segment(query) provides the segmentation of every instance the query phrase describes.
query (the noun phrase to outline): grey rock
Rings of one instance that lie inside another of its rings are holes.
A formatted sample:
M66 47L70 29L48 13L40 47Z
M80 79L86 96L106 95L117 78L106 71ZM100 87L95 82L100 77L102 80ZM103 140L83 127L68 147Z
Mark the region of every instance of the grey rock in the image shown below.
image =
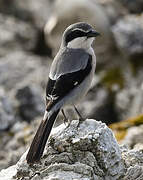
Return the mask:
M2 58L0 58L0 85L4 87L5 90L10 92L10 91L14 89L20 84L37 84L41 86L43 86L44 82L48 80L45 77L46 73L48 77L49 67L50 62L46 62L42 64L42 60L44 59L45 61L45 58L40 58L40 57L30 54L20 51L16 51L12 52Z
M15 95L18 102L17 110L19 114L19 115L23 120L30 121L37 117L38 116L42 115L44 112L44 110L45 108L43 99L41 95L42 94L42 90L37 86L36 87L31 85L32 86L25 86L20 88L16 90L16 95Z
M116 111L120 114L120 118L119 119L121 120L137 116L138 115L143 113L143 108L142 110L143 103L142 98L143 92L142 77L143 79L142 73L138 73L140 74L135 77L137 78L131 78L129 83L120 91L116 94L115 99L115 105Z
M35 0L27 0L23 1L15 0L11 1L7 0L0 0L0 11L3 13L8 14L15 17L20 19L20 20L29 22L41 29L43 27L47 20L52 9L51 9L53 2L54 1L46 0L39 0L41 1Z
M12 101L7 95L1 87L0 90L0 131L8 130L16 121L14 110L14 103Z
M143 178L143 149L139 150L129 150L122 153L122 156L125 162L125 164L127 168L127 170L124 178L122 179L125 180L135 180L133 179L142 180Z
M126 88L122 90L116 94L115 101L115 107L119 114L120 114L120 118L119 119L121 120L126 119L130 117L131 117L129 112L129 108L127 107L131 106L133 98L135 97L136 90L134 88L126 89Z
M49 180L55 178L58 180L75 179L91 180L92 179L97 180L101 180L105 179L110 180L116 180L120 179L127 180L134 180L132 179L143 180L143 146L140 146L140 149L134 149L130 150L125 146L121 146L119 147L110 129L106 125L101 123L94 120L87 120L82 123L77 127L79 121L73 120L70 127L66 128L63 124L58 127L53 129L51 137L44 152L44 156L42 158L40 163L29 166L25 160L27 152L26 151L16 165L11 166L7 169L3 169L0 173L0 180L14 180L20 178L36 180L40 180L45 179Z
M16 165L12 165L14 166L10 166L8 169L8 172L7 170L3 170L0 175L0 180L13 180L15 179L11 177L14 176L16 173ZM7 178L6 176L7 173Z
M132 167L132 165L128 170L124 178L124 180L135 180L133 179L142 180L143 178L143 167L141 166L135 165L137 166Z
M31 19L32 19L34 24L39 28L42 29L48 19L51 12L52 11L53 1L47 0L39 0L41 1L35 0L37 1L33 0L26 0L23 2L24 1L15 0L15 4L17 5L18 9L22 9L28 11L31 15Z
M128 12L121 2L120 1L112 0L106 0L108 1L104 0L97 0L99 4L101 4L104 8L104 9L106 12L110 20L111 25L112 24L116 23L118 19L119 19L125 15L129 13Z
M5 128L11 124L12 124L18 120L22 119L29 121L33 119L37 116L40 116L43 112L45 107L44 105L44 101L45 91L44 91L48 77L48 73L50 65L50 62L42 62L43 59L49 59L47 58L41 58L37 56L23 52L19 51L14 51L16 52L10 53L2 58L0 58L0 86L4 89L5 93L5 98L4 96L5 101L10 101L4 106L8 108L12 103L12 113L7 113L5 114L5 118L3 117L1 121L1 129L3 125L4 130ZM2 108L0 111L8 112ZM7 124L4 123L9 122L10 124L5 125ZM1 112L4 116L4 112L3 113ZM3 119L7 119L7 121L5 120ZM46 77L47 74L47 79ZM23 97L22 95L23 92Z
M14 170L9 175L8 179L25 178L30 178L34 180L39 179L51 179L56 178L57 180L76 179L91 180L89 179L100 180L104 179L109 180L121 179L125 172L125 168L122 159L121 155L121 151L113 135L111 130L104 124L91 119L87 119L78 126L79 121L75 120L72 121L70 126L67 129L63 124L54 129L53 129L51 137L49 141L43 157L40 164L36 164L31 167L27 164L25 159L27 152L23 155L18 163L14 166L0 172L0 177L7 178L7 171Z
M125 137L122 141L122 143L127 145L128 147L132 149L135 148L137 149L137 146L139 150L140 145L143 145L143 137L142 139L143 135L143 125L141 125L139 126L132 127L128 129Z
M23 49L29 51L34 49L36 41L36 37L37 33L35 29L30 24L20 21L17 19L13 17L7 16L0 14L0 56L3 56L10 52L12 52L15 50L21 50Z
M79 108L84 115L89 118L97 118L95 119L100 120L103 122L107 124L112 124L110 123L118 121L118 114L114 106L114 94L110 92L105 88L103 86L99 86L99 88L96 84L87 95L85 98L85 99L79 106Z
M141 13L143 12L143 1L141 0L134 0L136 1L128 0L120 0L120 4L121 3L132 13L138 13L136 14Z
M136 60L136 57L140 56L143 57L143 23L142 25L143 19L143 14L139 15L141 16L129 15L125 16L124 18L120 20L114 25L112 29L115 39L116 43L118 47L124 55L125 57L130 58Z
M14 125L10 128L8 132L6 131L0 132L0 141L1 139L0 148L0 169L3 169L9 167L11 165L15 164L19 159L21 155L26 149L26 137L30 137L29 136L31 132L29 128L28 127L26 122L22 122L16 121Z

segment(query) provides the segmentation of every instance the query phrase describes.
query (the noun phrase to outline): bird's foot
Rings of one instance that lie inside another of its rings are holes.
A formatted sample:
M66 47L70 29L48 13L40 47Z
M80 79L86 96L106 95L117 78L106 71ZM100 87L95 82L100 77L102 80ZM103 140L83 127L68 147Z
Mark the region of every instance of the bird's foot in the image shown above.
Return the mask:
M67 123L69 127L69 120L66 115L63 109L61 111L64 117L64 119L63 119L65 126Z
M80 124L84 123L82 122L86 120L86 118L80 117L79 120L77 127L78 129L80 126Z
M67 128L71 125L71 122L68 118L68 120L65 125L66 125L66 129Z
M69 125L69 119L68 118L64 118L63 120L65 125L68 123Z

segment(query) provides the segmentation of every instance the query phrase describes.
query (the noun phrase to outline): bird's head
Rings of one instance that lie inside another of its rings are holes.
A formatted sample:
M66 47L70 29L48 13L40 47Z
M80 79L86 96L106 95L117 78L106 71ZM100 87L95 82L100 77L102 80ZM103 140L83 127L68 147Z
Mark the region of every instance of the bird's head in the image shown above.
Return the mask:
M72 48L81 48L86 49L91 47L92 43L96 36L101 35L96 31L94 30L92 26L88 24L83 22L78 22L80 23L76 23L71 25L64 31L63 36L62 42L62 46Z

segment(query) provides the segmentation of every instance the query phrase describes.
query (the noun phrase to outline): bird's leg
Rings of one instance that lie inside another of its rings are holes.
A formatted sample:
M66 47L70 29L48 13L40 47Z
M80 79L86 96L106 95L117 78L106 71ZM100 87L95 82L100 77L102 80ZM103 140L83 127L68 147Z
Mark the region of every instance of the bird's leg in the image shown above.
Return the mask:
M64 123L65 125L67 121L69 124L69 122L68 118L67 118L65 113L63 109L61 111L64 117Z
M74 104L74 108L79 118L79 121L83 121L84 119L80 113L79 112L75 105Z

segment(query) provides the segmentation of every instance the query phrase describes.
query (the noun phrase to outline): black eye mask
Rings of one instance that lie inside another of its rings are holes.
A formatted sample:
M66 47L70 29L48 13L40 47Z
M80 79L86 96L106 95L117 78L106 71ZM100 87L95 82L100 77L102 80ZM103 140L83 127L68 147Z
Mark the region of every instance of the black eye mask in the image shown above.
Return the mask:
M79 37L83 37L87 36L87 33L79 30L75 30L75 31L70 32L67 36L65 40L66 44L67 44L74 39Z

